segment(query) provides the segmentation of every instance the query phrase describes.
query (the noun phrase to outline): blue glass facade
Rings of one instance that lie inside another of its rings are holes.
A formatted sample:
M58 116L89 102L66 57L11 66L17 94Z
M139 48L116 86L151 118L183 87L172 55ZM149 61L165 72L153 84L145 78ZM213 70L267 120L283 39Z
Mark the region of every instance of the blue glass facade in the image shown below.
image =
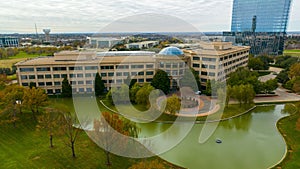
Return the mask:
M281 33L286 32L289 15L290 6L292 0L234 0L233 5L232 19L231 28L231 32L247 32L245 31L253 32L253 27L255 32L276 32ZM254 24L253 20L256 20Z

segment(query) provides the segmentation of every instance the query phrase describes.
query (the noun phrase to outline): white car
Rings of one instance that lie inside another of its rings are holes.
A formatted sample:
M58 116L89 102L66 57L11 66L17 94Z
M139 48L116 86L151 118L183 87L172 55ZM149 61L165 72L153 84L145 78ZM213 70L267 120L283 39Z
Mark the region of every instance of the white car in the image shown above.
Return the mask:
M201 91L196 91L195 93L196 95L200 95L201 93Z

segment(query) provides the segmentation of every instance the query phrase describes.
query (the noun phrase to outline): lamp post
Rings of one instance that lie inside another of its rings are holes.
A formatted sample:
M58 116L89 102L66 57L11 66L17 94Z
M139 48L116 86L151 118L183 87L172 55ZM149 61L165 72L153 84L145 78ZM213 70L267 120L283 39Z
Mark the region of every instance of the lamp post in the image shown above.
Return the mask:
M22 101L17 99L16 102L17 106L18 104L20 114L22 114L21 107Z

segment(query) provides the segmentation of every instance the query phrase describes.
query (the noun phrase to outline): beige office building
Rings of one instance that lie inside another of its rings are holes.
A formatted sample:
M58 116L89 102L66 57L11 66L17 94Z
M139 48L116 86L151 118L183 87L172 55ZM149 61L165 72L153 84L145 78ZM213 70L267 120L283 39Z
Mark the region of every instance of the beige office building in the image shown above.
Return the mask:
M192 67L198 72L203 84L209 79L224 80L226 73L230 73L239 67L247 65L249 52L249 47L233 46L229 43L221 42L214 42L211 44L200 44L196 49L180 49L176 47L169 47L164 49L159 53L143 51L94 52L86 51L81 52L77 51L66 51L54 54L52 57L44 57L36 58L17 63L17 75L19 84L23 86L29 86L30 83L34 83L38 87L44 88L48 94L57 94L61 93L61 88L64 77L67 77L72 86L73 93L90 93L94 91L94 81L96 73L99 72L108 90L113 86L118 86L124 83L124 81L129 76L134 79L139 83L150 83L157 69L161 69L168 73L170 77L173 88L178 84L179 80L184 74L186 67Z

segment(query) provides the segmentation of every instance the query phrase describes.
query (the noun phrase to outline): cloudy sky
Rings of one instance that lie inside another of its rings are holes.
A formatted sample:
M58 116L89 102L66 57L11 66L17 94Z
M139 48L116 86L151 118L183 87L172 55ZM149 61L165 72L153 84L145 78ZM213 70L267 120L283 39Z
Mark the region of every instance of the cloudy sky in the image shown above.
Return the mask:
M147 25L155 25L156 29L153 31L165 31L169 29L166 25L168 24L172 25L173 22L177 22L177 26L184 23L188 23L201 32L214 31L230 31L232 6L233 0L96 0L70 0L66 1L60 0L50 0L46 1L38 0L0 0L0 33L35 33L35 22L37 25L39 34L43 28L51 28L52 33L67 32L97 32L107 28L109 24L112 27L120 27L117 23L134 21L144 23ZM300 0L293 0L289 23L288 27L288 31L300 31ZM161 18L166 15L168 19L162 19L158 22L152 23L154 19ZM148 15L153 16L154 13L155 18L144 17ZM160 30L158 25L164 28Z

